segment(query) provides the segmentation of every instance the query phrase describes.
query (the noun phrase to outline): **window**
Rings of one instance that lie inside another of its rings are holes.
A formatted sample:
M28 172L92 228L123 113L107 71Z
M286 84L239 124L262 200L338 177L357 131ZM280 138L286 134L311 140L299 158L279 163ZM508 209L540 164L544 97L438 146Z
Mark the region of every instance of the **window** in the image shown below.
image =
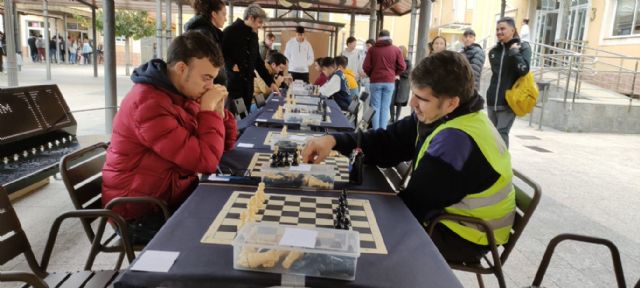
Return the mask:
M618 0L617 3L612 34L613 36L636 35L640 35L640 8L639 4L640 0Z

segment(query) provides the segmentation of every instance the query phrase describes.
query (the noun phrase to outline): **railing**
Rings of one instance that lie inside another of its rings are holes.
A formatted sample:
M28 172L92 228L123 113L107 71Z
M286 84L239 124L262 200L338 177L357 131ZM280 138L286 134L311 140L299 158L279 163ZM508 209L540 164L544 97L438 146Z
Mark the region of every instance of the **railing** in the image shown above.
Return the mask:
M638 80L639 57L628 57L624 55L587 47L583 41L560 41L556 43L560 47L537 43L530 43L532 47L532 68L538 80L544 79L545 73L552 73L556 81L556 86L561 87L560 82L564 79L564 104L568 102L568 95L572 93L572 105L580 92L582 83L585 77L595 84L606 86L611 83L616 83L615 87L606 87L619 93L629 94L629 108L630 110L636 95L636 84ZM631 79L631 86L626 90L622 90L623 79ZM615 77L612 82L608 79L601 79L610 74ZM598 83L598 78L607 82ZM596 79L596 75L601 76Z

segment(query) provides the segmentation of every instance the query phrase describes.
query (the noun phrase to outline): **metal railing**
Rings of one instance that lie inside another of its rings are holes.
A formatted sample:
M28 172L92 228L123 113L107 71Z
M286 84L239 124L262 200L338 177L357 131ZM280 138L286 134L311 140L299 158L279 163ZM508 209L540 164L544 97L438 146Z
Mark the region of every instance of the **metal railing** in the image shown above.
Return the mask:
M607 87L616 92L628 95L630 110L636 96L636 84L638 80L638 68L640 57L629 57L624 55L588 47L584 41L558 41L555 46L531 42L532 50L532 56L531 67L539 81L545 78L545 73L554 75L548 78L556 79L556 87L561 87L561 81L564 80L564 103L567 103L569 94L572 94L572 105L580 94L582 83L587 78L589 82L598 86L606 86L611 83L616 83L615 87ZM627 84L622 80L630 80L630 87L623 89L620 84ZM609 79L604 79L606 75L614 76L613 82Z

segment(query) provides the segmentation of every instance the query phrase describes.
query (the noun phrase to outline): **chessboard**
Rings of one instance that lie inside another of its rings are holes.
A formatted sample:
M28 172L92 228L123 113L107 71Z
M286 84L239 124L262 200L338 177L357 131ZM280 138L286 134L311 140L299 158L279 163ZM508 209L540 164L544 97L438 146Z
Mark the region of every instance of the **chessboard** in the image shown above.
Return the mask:
M256 213L258 222L268 222L306 227L334 228L334 216L333 209L339 205L337 197L308 196L265 193L265 206ZM248 201L255 193L249 192L234 191L201 239L201 243L208 244L231 244L236 235L241 212L246 209ZM360 232L360 253L387 254L387 250L369 200L350 197L348 201L349 211L349 217L351 221L351 229Z
M273 113L271 119L276 120L283 120L284 122L284 114L280 115L277 114L279 113ZM325 121L321 121L321 123L325 123L328 124L332 123L331 118L328 114ZM298 118L290 122L291 123L301 123L305 120ZM295 114L304 115L320 115L322 114L314 113L297 113Z
M329 156L323 161L319 164L331 165L334 170L334 182L349 182L349 158L339 155L334 156ZM247 169L250 171L250 175L260 177L265 175L262 171L264 167L270 167L271 158L272 154L268 153L255 153Z
M281 135L281 131L269 131L266 136L263 144L266 145L271 145L272 141L272 138L276 138L278 139L282 138ZM323 134L313 134L305 133L289 132L286 134L290 137L302 139L302 138L319 137L325 135Z

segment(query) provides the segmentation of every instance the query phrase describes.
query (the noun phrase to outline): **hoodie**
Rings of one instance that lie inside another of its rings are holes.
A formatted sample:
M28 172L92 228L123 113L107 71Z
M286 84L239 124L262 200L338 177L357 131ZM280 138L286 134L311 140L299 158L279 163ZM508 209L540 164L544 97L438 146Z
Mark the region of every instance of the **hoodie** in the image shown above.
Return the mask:
M387 37L381 37L367 52L363 65L363 70L370 79L370 83L395 83L395 77L401 73L406 69L406 65L400 49L392 44L390 39Z
M176 89L167 76L167 64L159 59L155 59L135 69L131 78L135 84L122 102L121 107L114 119L111 143L107 151L105 164L103 168L102 195L103 206L116 197L150 196L165 201L171 209L176 209L190 194L198 183L197 173L214 173L224 151L232 148L236 138L236 124L232 114L226 110L224 120L215 111L201 111L199 103L186 97ZM126 204L117 206L112 209L128 220L136 219L154 213L154 208L145 204Z
M485 60L485 55L484 51L480 45L476 43L474 43L466 47L464 47L462 52L466 57L470 64L474 75L475 85L475 89L479 90L480 87L481 75Z
M488 108L497 111L510 109L505 98L505 92L513 86L517 79L525 75L529 72L532 52L528 42L521 42L519 38L514 38L506 43L499 42L488 53L492 72L491 81L486 95ZM509 49L514 43L520 43L521 49Z

